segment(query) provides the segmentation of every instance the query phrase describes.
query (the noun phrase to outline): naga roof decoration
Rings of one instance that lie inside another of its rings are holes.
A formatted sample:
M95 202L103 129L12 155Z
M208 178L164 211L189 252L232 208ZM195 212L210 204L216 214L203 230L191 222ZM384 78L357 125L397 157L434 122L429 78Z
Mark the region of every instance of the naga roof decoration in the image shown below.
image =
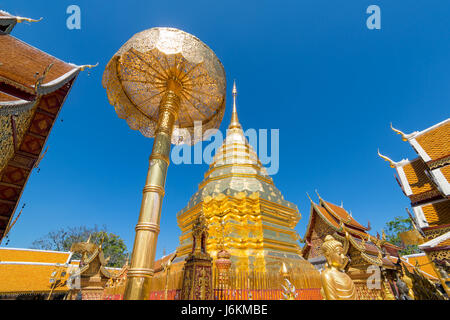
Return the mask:
M21 17L12 15L5 11L0 10L0 35L3 34L9 34L17 23L20 23L24 21L31 22L38 22L42 20L42 18L41 18L37 20L29 18Z
M0 125L2 129L0 136L0 239L4 238L6 229L16 208L27 181L33 169L39 162L43 148L54 123L78 73L83 70L93 66L79 66L64 62L8 34L12 29L15 23L22 21L34 21L31 19L16 17L0 10L0 43Z

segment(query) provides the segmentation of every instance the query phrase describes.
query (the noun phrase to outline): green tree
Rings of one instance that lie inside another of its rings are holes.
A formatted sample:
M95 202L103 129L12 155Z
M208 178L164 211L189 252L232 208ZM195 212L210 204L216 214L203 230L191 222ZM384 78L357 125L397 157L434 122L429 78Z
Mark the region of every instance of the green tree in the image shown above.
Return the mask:
M112 233L108 233L105 226L100 228L96 225L89 228L85 226L61 228L50 232L44 236L36 240L32 243L31 247L37 249L61 251L69 251L73 243L86 241L90 236L93 243L99 244L103 242L102 246L105 257L110 257L108 264L109 267L122 267L127 259L128 253L127 248L123 240L117 235ZM81 258L76 255L72 258L76 259Z
M417 253L421 252L417 245L409 245L405 246L402 241L400 237L400 233L408 231L414 229L413 224L410 218L408 217L405 218L401 216L396 216L393 220L386 222L386 240L394 245L405 248L398 252L403 255Z

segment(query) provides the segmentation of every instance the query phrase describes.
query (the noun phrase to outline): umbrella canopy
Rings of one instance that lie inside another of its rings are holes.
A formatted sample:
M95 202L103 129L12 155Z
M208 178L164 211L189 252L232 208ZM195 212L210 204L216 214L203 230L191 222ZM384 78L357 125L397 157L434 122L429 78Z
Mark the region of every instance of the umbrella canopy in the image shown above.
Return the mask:
M138 130L146 137L154 137L158 122L160 101L168 89L168 80L175 81L182 87L179 94L180 102L178 115L172 135L172 144L178 144L185 143L194 144L212 134L219 127L223 117L225 107L226 85L225 72L223 66L212 50L197 38L192 35L180 30L172 28L152 28L136 34L120 48L107 65L103 77L103 85L106 89L110 104L114 106L119 117L126 120L131 129ZM200 121L203 129L194 133L194 125L196 121Z

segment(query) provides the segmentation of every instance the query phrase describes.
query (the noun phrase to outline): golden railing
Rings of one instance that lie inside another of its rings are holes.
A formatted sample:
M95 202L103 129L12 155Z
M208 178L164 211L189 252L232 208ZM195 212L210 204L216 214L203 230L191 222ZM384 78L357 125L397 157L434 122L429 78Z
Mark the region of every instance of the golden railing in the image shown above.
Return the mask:
M228 280L223 281L223 273L219 275L218 270L213 267L212 281L213 291L213 299L218 300L279 300L283 299L283 289L282 285L286 285L284 278L279 272L273 271L242 271L230 270L224 277ZM151 291L148 298L150 300L179 300L182 284L183 274L183 270L171 270L167 271L162 271L155 274L151 280ZM321 286L320 273L293 269L287 277L296 289L296 300L321 300L322 298L320 291ZM106 288L103 299L116 300L122 299L124 290L124 284L118 284L112 287Z
M153 276L150 283L151 285L151 291L149 296L149 300L179 300L182 284L183 274L183 270L171 271L167 272L162 271L158 273Z
M283 294L283 289L282 285L286 285L284 278L279 272L240 271L231 271L228 276L228 281L224 283L216 270L213 271L213 277L214 299L219 300L279 300L284 299ZM297 300L313 300L322 299L320 292L321 285L320 280L320 274L314 275L303 272L296 272L294 271L289 274L288 279L296 287Z

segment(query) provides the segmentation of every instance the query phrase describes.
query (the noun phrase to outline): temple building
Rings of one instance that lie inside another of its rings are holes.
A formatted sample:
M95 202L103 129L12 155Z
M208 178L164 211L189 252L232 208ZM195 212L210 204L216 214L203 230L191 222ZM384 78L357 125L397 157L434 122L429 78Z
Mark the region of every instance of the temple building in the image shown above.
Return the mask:
M74 243L69 251L60 251L0 247L0 300L88 300L117 299L116 288L121 288L124 284L128 267L128 262L121 268L106 267L109 259L104 257L102 246L89 241ZM77 255L81 256L79 260L74 259Z
M14 223L12 219L27 181L33 169L37 167L44 154L43 149L53 125L72 86L79 72L88 66L79 66L64 62L10 35L17 23L23 21L36 21L31 19L14 16L0 10L0 125L2 129L0 135L0 242L6 235Z
M390 162L391 167L396 169L398 176L397 180L403 192L410 200L413 211L412 219L416 235L415 239L409 239L410 244L418 244L420 249L424 251L432 262L436 272L445 291L450 294L449 286L450 280L449 276L450 254L450 147L450 118L422 131L406 134L397 129L391 128L396 132L401 135L403 140L409 142L419 157L412 160L403 160L397 163L387 157L380 154L383 159Z
M310 199L311 204L311 208L309 220L306 232L304 237L305 245L302 252L303 257L315 265L318 269L322 269L326 261L321 251L321 247L327 235L331 235L344 244L344 254L348 256L350 260L346 267L346 271L355 283L358 299L376 299L380 298L387 299L386 295L392 298L392 294L395 289L395 275L397 268L390 258L391 256L398 257L398 252L401 248L387 242L382 238L374 237L368 233L370 226L365 227L361 224L346 210L341 206L336 205L323 199L319 195L319 203L317 204ZM371 290L367 286L367 280L373 273L368 271L369 266L379 266L383 272L383 282L378 290Z

